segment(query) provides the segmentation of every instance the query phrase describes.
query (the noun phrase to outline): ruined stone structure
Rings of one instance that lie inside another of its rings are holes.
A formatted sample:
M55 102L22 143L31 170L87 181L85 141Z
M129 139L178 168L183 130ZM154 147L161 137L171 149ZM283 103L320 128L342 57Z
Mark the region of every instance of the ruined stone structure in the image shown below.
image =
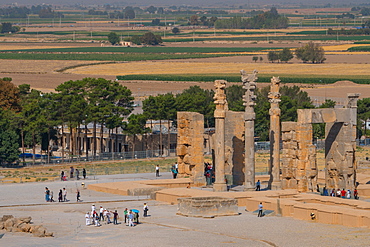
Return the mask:
M355 151L356 147L356 130L357 104L358 94L348 94L348 102L346 108L314 109L298 109L298 122L288 122L282 123L283 157L283 164L282 175L283 179L282 186L284 189L293 188L301 192L312 191L316 189L317 179L316 149L312 142L312 123L326 123L325 132L325 180L327 189L354 189L356 177Z
M281 127L283 144L282 159L282 189L296 189L301 192L312 191L316 190L317 182L317 177L316 148L312 143L312 137L313 133L312 124L292 122L283 122Z
M235 198L212 197L189 197L187 198L178 198L178 215L182 215L190 217L194 217L213 218L217 216L225 216L238 215L238 202Z
M178 126L178 138L177 142L178 168L179 172L178 177L190 177L194 185L198 186L205 185L204 168L204 158L203 156L204 152L203 147L204 119L203 115L198 113L192 112L177 112Z
M225 125L226 111L225 106L227 105L226 98L225 89L226 85L226 81L222 80L216 80L215 83L216 91L214 97L216 108L214 112L215 122L215 169L215 182L213 186L214 191L227 191L227 186L225 180Z
M3 215L0 219L0 230L5 230L9 232L24 232L31 233L36 237L53 237L53 232L48 232L46 228L41 225L36 225L31 222L33 218L29 217L26 217L16 218L12 215Z
M279 87L280 81L279 77L271 77L271 84L270 91L268 95L269 101L271 106L269 111L270 119L270 130L269 134L270 146L270 172L269 189L281 189L280 170L280 115L281 111L279 107L280 98Z
M253 71L253 74L247 75L243 69L241 72L241 76L243 84L243 89L246 89L243 99L245 108L244 119L245 123L244 127L245 133L244 137L245 141L244 145L245 151L244 157L245 161L245 190L251 190L255 189L255 166L254 131L254 126L255 114L254 109L256 97L254 94L254 90L256 89L256 80L258 79L256 70Z
M225 131L225 175L228 185L243 185L245 179L244 172L245 168L244 163L244 112L226 111L225 125L226 126Z

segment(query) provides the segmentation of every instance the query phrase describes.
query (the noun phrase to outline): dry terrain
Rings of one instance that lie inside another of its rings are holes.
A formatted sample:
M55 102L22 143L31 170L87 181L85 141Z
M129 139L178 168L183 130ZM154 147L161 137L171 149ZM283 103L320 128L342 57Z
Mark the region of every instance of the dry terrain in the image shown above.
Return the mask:
M343 75L354 76L361 75L365 77L370 76L369 53L350 53L344 52L348 47L356 45L340 42L325 42L325 49L328 55L325 64L303 64L294 58L289 64L273 63L267 63L267 57L263 51L259 56L263 57L263 62L252 63L252 56L243 56L216 58L207 58L165 61L143 61L102 65L90 65L68 70L62 73L55 71L70 66L95 63L92 61L78 61L16 60L0 60L0 77L11 77L16 85L27 83L33 88L47 92L51 91L60 84L69 80L77 80L86 77L100 77L113 80L117 75L136 74L199 74L203 73L210 74L233 73L238 74L241 69L248 71L256 69L262 74L269 74L277 76L290 75L329 75L336 76ZM130 82L123 82L135 95L144 95L171 92L178 92L191 86L198 85L206 89L213 89L213 83L197 82L160 82L156 81ZM361 92L361 97L370 97L370 87L366 85L357 85L348 83L340 85L332 85L322 86L306 89L310 96L327 97L345 97L348 92ZM248 42L214 42L166 43L166 46L179 47L183 46L206 47L277 47L298 47L300 42L279 42L273 45L266 42L259 42L255 44ZM96 47L100 44L87 42L73 43L10 43L1 43L1 50L16 49L45 48L78 47ZM258 86L267 86L264 83Z

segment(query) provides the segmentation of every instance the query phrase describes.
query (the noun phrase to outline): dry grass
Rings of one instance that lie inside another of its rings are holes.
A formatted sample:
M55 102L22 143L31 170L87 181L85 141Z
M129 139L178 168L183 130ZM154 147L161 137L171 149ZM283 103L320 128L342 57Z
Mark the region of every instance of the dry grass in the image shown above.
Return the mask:
M325 46L324 44L323 49L326 51L324 52L333 51L347 51L348 49L352 47L356 47L369 46L370 44L343 44L339 45L333 45ZM351 54L353 53L352 51ZM342 54L344 53L339 53Z
M147 62L133 62L120 64L98 65L77 68L66 71L70 73L80 74L111 75L147 74L214 74L215 72L219 74L224 73L235 73L243 68L256 68L260 73L276 75L288 74L291 75L330 75L334 76L347 75L370 75L370 64L293 64L271 63L208 63L172 61L151 61Z
M0 62L0 73L31 73L35 74L40 73L49 73L64 67L81 64L86 64L90 62L84 61L79 61L57 60L5 60L1 59Z

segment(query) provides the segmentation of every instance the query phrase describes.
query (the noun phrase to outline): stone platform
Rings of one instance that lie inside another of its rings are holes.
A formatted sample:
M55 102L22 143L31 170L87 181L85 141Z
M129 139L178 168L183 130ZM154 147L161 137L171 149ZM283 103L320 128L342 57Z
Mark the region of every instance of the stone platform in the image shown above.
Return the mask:
M87 188L96 191L127 196L139 196L150 195L154 192L167 188L177 188L181 187L185 188L190 186L191 182L189 178L181 178L177 179L166 179L150 180L146 180L128 181L107 183L89 184Z
M178 210L177 214L190 217L195 217L212 218L220 216L228 216L239 215L238 211L237 200L235 199L219 197L191 197L187 198L178 198Z
M362 200L344 199L335 197L321 196L317 194L299 193L295 190L260 191L226 192L213 192L208 189L198 188L190 188L190 179L184 178L179 179L147 180L109 183L92 184L87 188L98 191L122 195L130 195L134 196L141 195L150 195L153 199L171 204L178 204L178 198L218 197L236 199L238 206L245 207L247 211L253 211L257 209L260 202L262 202L265 210L273 210L278 215L304 220L318 222L328 224L335 224L353 227L366 227L370 228L370 203ZM311 220L311 213L315 214L315 219Z

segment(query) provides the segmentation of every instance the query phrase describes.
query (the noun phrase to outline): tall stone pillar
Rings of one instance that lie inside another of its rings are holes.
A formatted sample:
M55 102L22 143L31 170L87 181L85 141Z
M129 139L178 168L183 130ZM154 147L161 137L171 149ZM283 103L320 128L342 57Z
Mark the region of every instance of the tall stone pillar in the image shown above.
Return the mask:
M225 122L226 112L225 108L226 102L226 95L225 93L226 81L222 80L216 80L214 84L216 88L215 96L214 97L216 108L214 112L215 122L215 182L213 186L214 191L220 192L223 191L227 191L227 186L225 180Z
M256 80L258 79L257 74L258 73L255 69L252 74L247 75L245 71L242 69L241 74L243 85L243 89L246 90L243 98L245 109L244 117L245 125L245 156L244 154L245 162L245 190L251 190L255 189L255 160L254 137L254 125L255 115L254 108L256 97L254 94L254 91L256 87Z
M280 81L279 77L271 77L271 84L270 91L268 95L269 101L271 105L269 112L270 118L270 130L269 134L270 144L270 173L269 188L274 190L281 189L280 170L280 111L279 105L280 99L279 87Z

